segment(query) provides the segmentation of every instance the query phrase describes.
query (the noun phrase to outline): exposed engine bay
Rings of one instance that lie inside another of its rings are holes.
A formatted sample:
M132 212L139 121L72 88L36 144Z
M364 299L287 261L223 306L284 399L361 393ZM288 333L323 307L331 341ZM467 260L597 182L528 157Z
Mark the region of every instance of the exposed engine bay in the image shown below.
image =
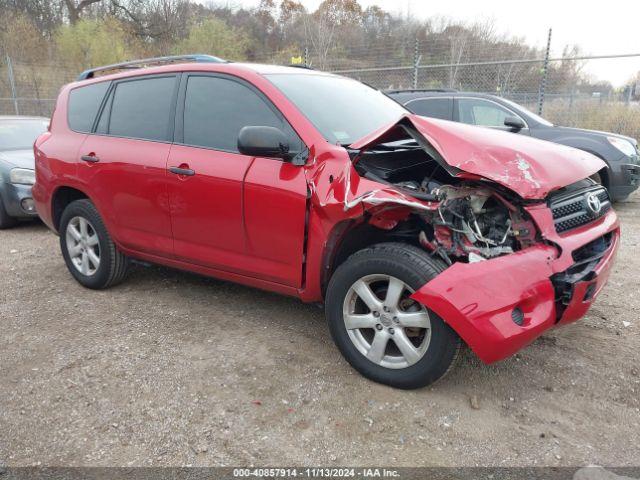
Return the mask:
M524 211L516 205L517 199L507 198L509 193L492 182L462 180L454 177L433 158L428 150L412 141L406 141L374 146L369 150L355 153L355 169L362 177L393 187L404 194L425 202L429 207L411 211L412 222L418 226L418 241L421 246L441 258L449 265L457 261L476 262L512 253L534 243L536 231L534 224L528 220Z

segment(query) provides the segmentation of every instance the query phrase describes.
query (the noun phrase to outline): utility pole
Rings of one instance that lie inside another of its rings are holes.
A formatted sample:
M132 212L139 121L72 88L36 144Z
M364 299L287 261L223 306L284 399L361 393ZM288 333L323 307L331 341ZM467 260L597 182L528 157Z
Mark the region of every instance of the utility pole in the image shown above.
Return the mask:
M18 104L16 88L14 74L11 59L7 53L6 57L9 85L10 83L11 92L14 105L15 113L17 115L19 115L19 108Z
M421 60L421 56L419 53L419 40L416 36L414 47L414 59L413 82L413 89L416 90L418 86L419 66Z
M542 75L539 88L538 105L538 115L542 115L543 111L544 99L546 86L547 82L550 53L551 42L552 36L552 30L550 27L548 34L548 38L545 56L544 62L543 64Z

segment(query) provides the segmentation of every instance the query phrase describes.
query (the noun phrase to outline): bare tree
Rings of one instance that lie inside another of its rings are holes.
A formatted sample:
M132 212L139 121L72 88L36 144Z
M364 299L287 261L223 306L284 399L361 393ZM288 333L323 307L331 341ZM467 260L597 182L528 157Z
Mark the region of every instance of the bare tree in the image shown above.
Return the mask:
M103 0L82 0L77 3L73 0L64 0L68 13L69 20L71 24L76 24L79 20L82 13L85 10L90 6L97 3L101 2Z
M314 57L318 62L318 67L322 69L326 68L327 60L329 52L332 46L336 27L335 23L331 22L328 17L321 15L306 15L304 18L305 36L313 51Z
M450 63L448 84L449 88L454 88L456 82L460 64L463 57L468 40L468 34L465 32L461 32L457 34L449 37L451 50L450 55Z

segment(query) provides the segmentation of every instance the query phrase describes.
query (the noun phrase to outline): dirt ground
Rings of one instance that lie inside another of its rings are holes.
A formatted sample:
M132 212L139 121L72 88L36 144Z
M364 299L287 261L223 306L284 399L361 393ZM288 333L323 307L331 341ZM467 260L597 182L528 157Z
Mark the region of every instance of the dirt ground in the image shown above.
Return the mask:
M640 194L617 206L623 222L622 246L611 281L585 320L548 333L514 357L493 366L484 366L468 352L457 370L436 386L418 391L402 391L371 383L350 369L331 342L321 309L284 297L164 268L136 266L125 284L102 293L83 289L69 276L59 252L58 239L41 224L28 224L0 234L0 465L139 466L189 465L228 466L310 465L445 466L580 466L584 465L631 466L640 463L640 293L639 288Z

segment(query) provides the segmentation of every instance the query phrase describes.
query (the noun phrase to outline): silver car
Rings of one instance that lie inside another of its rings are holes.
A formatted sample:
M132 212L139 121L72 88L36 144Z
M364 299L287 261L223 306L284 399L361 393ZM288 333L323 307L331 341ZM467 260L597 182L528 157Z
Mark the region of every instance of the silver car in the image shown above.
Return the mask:
M35 180L33 143L38 136L47 130L49 119L41 117L5 116L0 116L0 229L12 227L22 218L36 218L37 216L31 194L31 189Z

